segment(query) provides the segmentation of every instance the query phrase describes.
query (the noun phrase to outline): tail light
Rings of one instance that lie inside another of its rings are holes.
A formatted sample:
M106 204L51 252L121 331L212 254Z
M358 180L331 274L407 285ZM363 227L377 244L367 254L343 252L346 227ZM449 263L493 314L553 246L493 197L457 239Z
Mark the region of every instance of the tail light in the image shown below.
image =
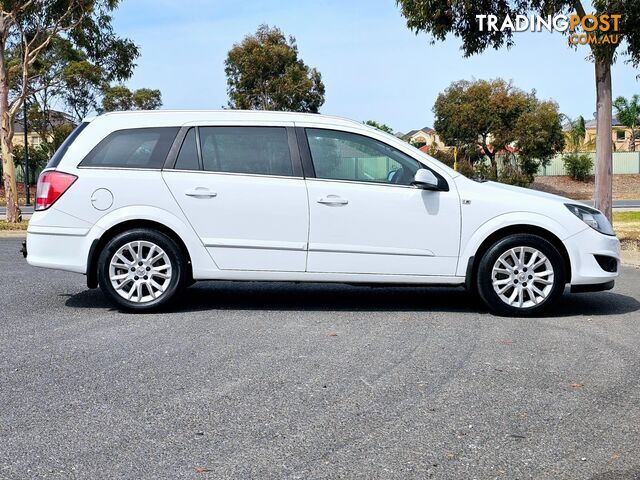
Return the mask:
M61 197L64 193L76 180L77 176L57 171L45 171L38 178L36 193L36 201L35 210L38 211L47 209Z

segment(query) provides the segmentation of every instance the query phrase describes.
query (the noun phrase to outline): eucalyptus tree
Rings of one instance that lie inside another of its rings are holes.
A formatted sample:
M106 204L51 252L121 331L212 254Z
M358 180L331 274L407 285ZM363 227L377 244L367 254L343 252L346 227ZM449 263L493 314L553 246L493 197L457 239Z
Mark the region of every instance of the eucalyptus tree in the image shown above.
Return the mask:
M46 55L58 40L68 42L67 47L80 53L85 60L100 65L108 71L112 80L122 80L130 77L135 66L134 60L139 54L138 49L130 40L118 37L113 30L110 13L118 7L119 0L1 0L0 5L0 145L7 210L7 221L16 222L22 217L18 205L13 148L13 123L27 98L43 91L43 72L48 73L47 85L51 86L65 80L64 68L59 64L57 69L37 65L39 61L44 62Z
M595 65L597 133L596 144L597 155L595 205L611 220L612 196L612 90L611 67L619 56L637 67L640 62L640 2L636 0L559 0L550 1L522 0L452 1L448 0L396 0L409 28L416 32L425 32L431 35L432 42L445 40L449 34L461 39L464 57L480 53L489 48L509 48L515 44L515 28L503 28L507 19L513 24L513 19L539 16L547 19L551 16L573 14L576 21L571 28L564 28L571 44L574 33L581 29L585 40L590 52L589 58ZM500 28L480 28L480 19L488 19L489 16L500 21ZM597 23L604 18L607 23L597 29ZM593 13L588 14L584 6L593 7Z

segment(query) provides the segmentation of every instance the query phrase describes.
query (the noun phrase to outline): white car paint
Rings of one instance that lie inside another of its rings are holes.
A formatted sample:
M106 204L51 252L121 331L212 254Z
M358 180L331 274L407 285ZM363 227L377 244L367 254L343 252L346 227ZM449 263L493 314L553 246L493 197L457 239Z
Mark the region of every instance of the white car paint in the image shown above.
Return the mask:
M510 226L534 226L552 234L564 243L571 261L571 285L606 283L618 275L601 270L592 254L603 254L619 259L619 243L616 238L596 232L565 208L566 198L490 182L480 183L468 179L396 137L353 121L329 116L276 112L224 111L167 111L111 113L95 117L77 137L56 169L79 178L49 209L35 212L30 222L27 236L28 262L33 265L87 274L90 247L112 228L126 222L152 221L170 228L183 242L192 261L193 279L272 280L463 285L469 261L489 235ZM450 191L428 191L405 186L261 175L147 169L78 167L81 161L103 137L119 129L187 125L195 126L250 125L319 128L360 134L380 141L404 153L444 177ZM101 200L97 209L95 195Z

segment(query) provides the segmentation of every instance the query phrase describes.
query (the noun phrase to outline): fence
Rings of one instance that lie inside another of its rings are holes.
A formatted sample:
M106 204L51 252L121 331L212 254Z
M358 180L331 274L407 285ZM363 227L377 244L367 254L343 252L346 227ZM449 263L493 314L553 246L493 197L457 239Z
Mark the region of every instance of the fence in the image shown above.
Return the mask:
M640 152L613 152L613 174L640 174ZM564 165L563 159L566 154L561 154L554 156L548 166L539 168L537 175L544 176L567 175ZM594 167L591 171L591 175L595 173L595 153L586 153L594 160Z

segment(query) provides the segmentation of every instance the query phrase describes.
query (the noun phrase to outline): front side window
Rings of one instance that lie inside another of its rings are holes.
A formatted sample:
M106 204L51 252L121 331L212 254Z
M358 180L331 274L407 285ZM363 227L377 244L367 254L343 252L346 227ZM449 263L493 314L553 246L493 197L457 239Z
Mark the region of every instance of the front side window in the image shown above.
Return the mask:
M199 127L203 167L205 171L283 176L293 176L293 171L292 161L289 148L287 132L284 127Z
M410 185L414 178L416 171L422 166L418 161L380 141L364 136L345 132L319 129L306 129L307 138L315 171L316 178L381 183L385 184Z
M159 127L157 128L149 128L127 129L113 132L100 142L85 158L79 166L130 168L144 168L161 169L179 128L175 127Z

